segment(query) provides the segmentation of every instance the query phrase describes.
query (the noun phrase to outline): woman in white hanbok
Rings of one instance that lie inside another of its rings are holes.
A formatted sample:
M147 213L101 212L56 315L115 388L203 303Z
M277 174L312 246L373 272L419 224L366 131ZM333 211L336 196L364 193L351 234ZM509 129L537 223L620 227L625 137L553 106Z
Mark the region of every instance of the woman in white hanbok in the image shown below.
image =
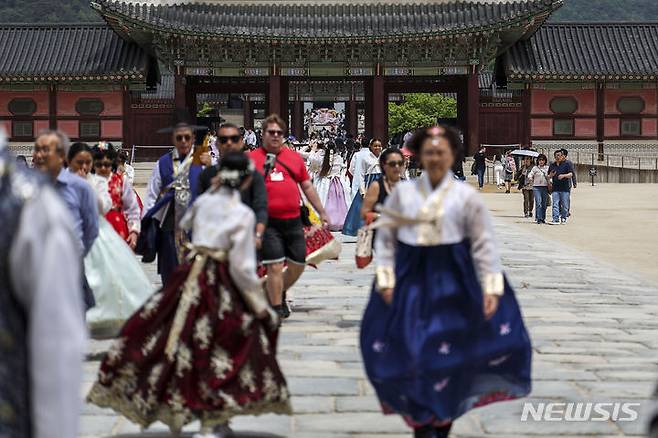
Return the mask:
M328 144L327 148L322 152L322 165L314 184L323 206L329 217L329 227L331 231L341 231L346 218L351 199L350 198L351 189L346 174L346 164L343 158L336 150L336 146L333 142Z
M92 330L104 335L112 335L120 328L124 321L152 295L154 288L131 249L103 216L110 210L112 204L106 179L90 172L92 165L92 152L85 143L76 143L71 146L68 156L69 171L86 179L94 188L97 194L99 203L99 234L84 261L87 281L95 296L96 306L87 312L87 320Z

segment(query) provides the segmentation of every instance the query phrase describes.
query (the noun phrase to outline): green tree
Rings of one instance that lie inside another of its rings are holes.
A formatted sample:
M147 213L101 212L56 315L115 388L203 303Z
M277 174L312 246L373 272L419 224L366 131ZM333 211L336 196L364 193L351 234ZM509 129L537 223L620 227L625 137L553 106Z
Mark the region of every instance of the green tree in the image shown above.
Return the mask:
M421 93L405 94L404 102L400 103L389 103L389 134L393 135L423 127L428 127L434 125L438 118L455 118L457 115L457 104L456 99L439 94Z

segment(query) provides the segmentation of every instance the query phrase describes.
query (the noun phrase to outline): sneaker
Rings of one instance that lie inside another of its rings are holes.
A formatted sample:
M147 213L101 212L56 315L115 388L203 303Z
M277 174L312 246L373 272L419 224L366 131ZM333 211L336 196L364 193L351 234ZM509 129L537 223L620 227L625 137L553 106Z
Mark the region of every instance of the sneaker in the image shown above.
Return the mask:
M287 299L287 291L283 291L282 303L283 313L282 318L285 319L289 318L291 314L291 310Z
M567 224L567 220L568 219L565 218L561 219L561 223L562 225L566 225Z
M562 223L559 221L549 221L551 222L546 222L546 224L551 225L559 225Z

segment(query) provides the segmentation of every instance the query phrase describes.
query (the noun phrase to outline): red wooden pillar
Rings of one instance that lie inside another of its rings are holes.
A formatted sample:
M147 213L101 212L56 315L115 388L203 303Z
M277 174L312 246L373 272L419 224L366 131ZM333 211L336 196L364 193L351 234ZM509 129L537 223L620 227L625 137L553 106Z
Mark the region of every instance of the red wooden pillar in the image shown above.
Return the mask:
M468 128L464 136L467 146L466 151L467 155L472 155L476 153L480 146L479 126L480 110L480 94L477 68L474 67L471 73L468 77L467 88L467 99L468 109L467 124Z
M49 130L57 130L57 86L52 84L49 88ZM124 118L124 124L126 119Z
M369 78L364 81L364 93L365 99L364 103L365 129L365 136L368 140L374 137L373 109L373 78Z
M254 126L253 107L251 102L249 96L245 96L243 99L243 122L245 129L253 130Z
M386 146L388 139L388 96L385 90L385 84L384 77L378 74L372 79L372 116L373 120L372 124L373 128L373 138L379 138Z
M597 115L596 134L598 146L598 160L603 161L605 152L604 148L605 132L605 88L603 83L596 83L596 107Z
M185 75L176 74L174 78L174 100L175 108L186 108L187 99L186 84L187 83Z
M356 137L358 133L358 111L357 102L354 95L352 95L346 105L346 127L347 133L352 135L352 136Z
M294 99L292 107L292 116L291 131L293 136L300 140L304 137L304 102L298 99Z
M131 95L127 85L124 85L122 93L123 107L122 135L123 139L123 149L130 149L133 145L132 128L132 124L133 118L131 112Z
M531 137L531 89L527 86L523 91L522 98L522 127L521 125L522 138L521 143L523 147L530 147L532 142Z

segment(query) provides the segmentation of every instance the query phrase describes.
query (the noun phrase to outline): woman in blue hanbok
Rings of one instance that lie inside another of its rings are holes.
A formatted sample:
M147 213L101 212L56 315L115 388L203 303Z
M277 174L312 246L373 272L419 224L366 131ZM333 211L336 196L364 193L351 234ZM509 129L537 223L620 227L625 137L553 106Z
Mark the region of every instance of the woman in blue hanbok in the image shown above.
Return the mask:
M356 236L359 230L364 224L361 214L361 210L364 197L370 185L381 177L381 170L379 162L379 157L382 151L382 142L378 139L372 139L369 144L368 149L362 148L352 159L353 161L351 170L353 175L352 188L353 199L349 208L343 227L342 234L349 236Z
M416 437L447 437L453 421L471 409L494 402L526 396L530 391L531 344L513 291L503 275L489 214L481 198L471 186L455 180L450 170L461 147L459 136L449 127L438 137L435 130L424 130L414 137L410 146L422 164L424 172L419 179L399 183L385 202L375 243L376 282L362 322L361 347L367 374L374 387L385 412L400 414L414 430Z
M84 260L87 281L94 294L96 306L88 311L86 317L91 329L98 334L113 335L120 329L124 321L134 313L155 291L132 250L104 217L112 206L107 179L98 175L90 173L92 166L92 151L85 143L76 143L71 146L68 156L69 170L86 179L95 189L99 203L99 235Z

